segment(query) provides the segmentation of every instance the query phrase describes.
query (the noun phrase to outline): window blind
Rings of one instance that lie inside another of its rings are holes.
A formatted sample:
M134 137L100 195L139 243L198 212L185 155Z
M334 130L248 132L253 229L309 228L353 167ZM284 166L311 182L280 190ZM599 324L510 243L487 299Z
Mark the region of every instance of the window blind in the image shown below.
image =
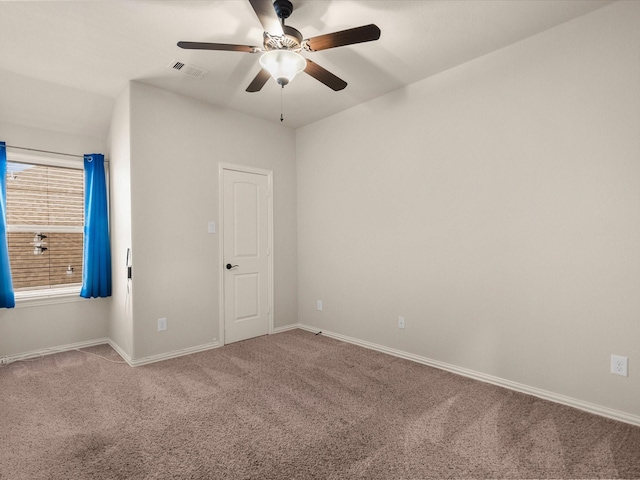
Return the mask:
M9 162L7 166L7 221L9 252L14 289L50 288L59 285L80 283L82 278L83 226L84 222L84 185L83 170L59 167ZM46 236L40 240L38 234Z

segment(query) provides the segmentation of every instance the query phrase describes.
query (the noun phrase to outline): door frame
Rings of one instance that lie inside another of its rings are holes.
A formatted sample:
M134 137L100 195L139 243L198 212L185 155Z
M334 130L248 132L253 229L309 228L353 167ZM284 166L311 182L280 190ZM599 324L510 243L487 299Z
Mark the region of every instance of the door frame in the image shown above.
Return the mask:
M242 165L221 162L219 165L219 180L218 184L219 190L219 278L219 346L225 345L225 294L224 289L225 285L224 252L224 174L225 170L253 174L262 175L267 177L267 218L268 228L267 236L268 242L268 270L267 275L268 287L268 334L273 334L274 328L274 274L273 221L273 171L259 168Z

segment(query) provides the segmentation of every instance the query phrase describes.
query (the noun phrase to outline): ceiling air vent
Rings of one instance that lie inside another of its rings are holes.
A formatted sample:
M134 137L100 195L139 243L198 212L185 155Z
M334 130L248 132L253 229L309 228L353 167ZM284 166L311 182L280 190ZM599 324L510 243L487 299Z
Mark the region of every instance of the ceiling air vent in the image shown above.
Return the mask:
M201 78L210 72L209 71L193 65L188 64L175 60L174 60L166 67L168 68L182 72L195 78Z

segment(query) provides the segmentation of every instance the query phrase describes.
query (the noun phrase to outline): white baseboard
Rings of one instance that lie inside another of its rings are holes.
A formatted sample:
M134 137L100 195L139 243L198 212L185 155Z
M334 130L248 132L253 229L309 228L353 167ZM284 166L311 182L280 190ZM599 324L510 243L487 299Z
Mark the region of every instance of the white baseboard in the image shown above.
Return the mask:
M0 365L6 365L17 361L28 360L48 355L81 349L94 346L107 344L113 348L130 366L138 366L178 357L190 354L209 350L220 346L218 342L214 342L189 348L134 360L118 345L109 338L101 338L93 340L31 351L19 354L0 357Z
M274 334L296 329L300 329L316 333L322 330L322 335L342 341L426 365L487 383L534 396L557 403L573 407L594 414L631 424L640 427L640 416L635 415L601 406L563 395L475 371L366 341L321 329L304 324L299 323L280 327L273 329ZM36 350L19 354L0 357L0 364L4 365L19 361L105 344L110 345L130 366L140 366L221 347L218 341L197 346L133 360L116 344L107 337L94 340Z
M178 357L221 347L220 343L217 341L201 345L180 350L133 360L113 342L109 341L109 343L119 354L121 356L132 366L138 366ZM290 325L282 326L273 329L273 334L279 333L300 328L297 324L292 324Z
M146 357L139 359L132 360L129 355L125 352L116 344L110 340L108 342L130 366L139 366L179 357L220 347L220 343L217 341L189 348L157 355ZM273 334L279 333L300 328L298 324L292 324L279 327L273 329Z
M119 355L121 357L131 366L132 366L130 356L117 344L109 338L108 343Z
M293 330L300 328L298 323L292 324L275 328L273 329L272 334L282 333L283 332Z
M219 341L216 341L205 344L165 353L141 358L139 359L127 359L128 356L123 356L131 366L139 366L188 355L191 354L205 351L220 347ZM117 350L120 355L122 356L121 352Z
M631 424L640 427L640 416L630 414L552 392L471 370L395 349L339 334L303 324L298 324L298 328L315 333L322 331L322 335L398 357L450 372L480 381L537 397L542 399L569 406L594 414Z
M107 337L93 340L53 347L35 350L19 354L0 357L0 364L9 364L17 361L28 360L41 357L48 355L70 351L105 344L110 344L110 341Z

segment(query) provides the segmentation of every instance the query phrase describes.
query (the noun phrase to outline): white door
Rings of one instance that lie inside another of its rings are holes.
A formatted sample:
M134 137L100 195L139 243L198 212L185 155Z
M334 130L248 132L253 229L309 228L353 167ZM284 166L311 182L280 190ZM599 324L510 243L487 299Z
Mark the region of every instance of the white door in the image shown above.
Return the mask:
M270 298L269 247L269 176L263 174L223 169L223 247L224 331L224 343L231 343L269 333Z

